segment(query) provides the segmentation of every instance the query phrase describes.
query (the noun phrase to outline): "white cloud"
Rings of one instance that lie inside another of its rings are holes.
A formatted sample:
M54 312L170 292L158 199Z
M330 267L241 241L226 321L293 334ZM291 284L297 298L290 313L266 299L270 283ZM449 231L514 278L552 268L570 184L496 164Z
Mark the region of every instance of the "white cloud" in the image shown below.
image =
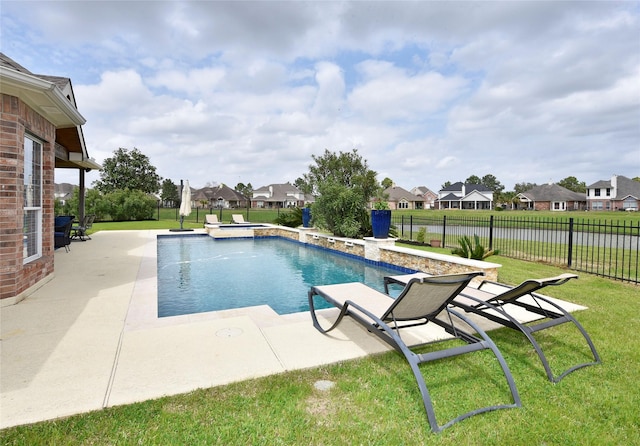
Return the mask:
M357 148L372 168L407 189L422 184L436 191L444 183L492 173L509 189L517 182L544 182L574 176L588 184L616 173L632 177L640 174L640 15L636 3L592 2L184 2L146 1L120 2L87 1L28 2L4 0L0 26L4 53L36 73L71 77L80 111L88 120L84 130L90 155L101 161L119 147L136 147L148 155L163 177L189 179L194 188L210 181L259 185L294 180L305 172L314 152Z

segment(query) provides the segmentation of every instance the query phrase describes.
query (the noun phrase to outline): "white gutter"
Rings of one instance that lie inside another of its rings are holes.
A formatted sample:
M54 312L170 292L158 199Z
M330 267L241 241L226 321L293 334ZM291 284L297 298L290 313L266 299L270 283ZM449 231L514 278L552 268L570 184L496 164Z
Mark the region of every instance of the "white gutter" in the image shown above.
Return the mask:
M45 104L36 101L31 97L20 97L26 102L45 116L49 117L53 114L62 113L67 119L58 127L69 127L82 125L86 123L86 119L82 116L69 99L66 98L62 92L55 84L35 76L10 69L0 66L0 92L15 95L19 95L19 90L23 89L37 94L41 94L50 104ZM54 107L57 112L48 111L46 107ZM59 119L52 118L51 122L60 122Z

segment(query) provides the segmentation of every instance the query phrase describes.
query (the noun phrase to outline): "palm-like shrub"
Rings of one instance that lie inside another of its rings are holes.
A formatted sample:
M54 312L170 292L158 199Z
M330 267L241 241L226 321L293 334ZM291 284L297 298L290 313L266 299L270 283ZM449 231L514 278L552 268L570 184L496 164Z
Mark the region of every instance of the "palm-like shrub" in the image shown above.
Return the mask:
M274 221L276 224L289 227L296 227L301 226L303 222L302 213L302 208L295 207L280 213Z
M490 250L481 245L478 234L474 234L474 244L468 236L463 236L458 240L460 247L452 250L451 253L462 257L477 260L482 260L490 256L499 254L499 250Z

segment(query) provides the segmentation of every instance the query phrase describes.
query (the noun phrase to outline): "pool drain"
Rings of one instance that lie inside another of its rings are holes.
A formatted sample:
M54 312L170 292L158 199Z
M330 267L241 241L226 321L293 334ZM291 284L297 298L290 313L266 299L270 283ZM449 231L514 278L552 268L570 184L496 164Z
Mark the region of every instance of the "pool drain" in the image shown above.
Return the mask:
M216 332L216 336L226 338L236 337L242 334L243 330L239 328L224 328Z

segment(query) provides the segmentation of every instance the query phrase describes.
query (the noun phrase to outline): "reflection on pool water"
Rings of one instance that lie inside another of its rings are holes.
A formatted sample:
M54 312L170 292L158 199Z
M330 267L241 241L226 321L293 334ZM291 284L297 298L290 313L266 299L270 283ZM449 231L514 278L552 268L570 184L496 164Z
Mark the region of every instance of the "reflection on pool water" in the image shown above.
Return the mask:
M277 237L217 240L207 236L158 236L158 316L163 317L261 305L268 305L280 314L308 311L307 294L311 286L350 282L362 282L383 292L383 276L393 274L412 272L405 269L390 266L384 267L360 259Z

